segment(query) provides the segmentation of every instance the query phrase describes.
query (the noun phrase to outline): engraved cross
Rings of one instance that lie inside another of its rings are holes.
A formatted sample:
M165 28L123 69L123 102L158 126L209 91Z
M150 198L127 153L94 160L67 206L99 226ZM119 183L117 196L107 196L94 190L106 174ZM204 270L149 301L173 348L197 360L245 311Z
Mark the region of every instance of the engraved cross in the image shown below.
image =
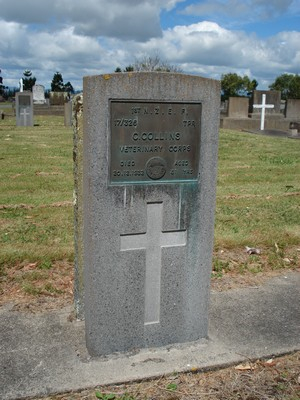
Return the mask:
M121 235L121 251L126 251L146 249L146 267L145 290L145 314L144 321L145 325L159 323L160 319L160 299L161 277L161 248L166 247L186 246L186 242L187 234L186 230L171 231L165 232L162 231L163 214L163 203L147 203L147 232L136 234L125 234Z
M24 126L27 126L27 116L31 115L30 114L28 108L24 107L25 108L22 108L20 112L20 116L24 117L23 118Z

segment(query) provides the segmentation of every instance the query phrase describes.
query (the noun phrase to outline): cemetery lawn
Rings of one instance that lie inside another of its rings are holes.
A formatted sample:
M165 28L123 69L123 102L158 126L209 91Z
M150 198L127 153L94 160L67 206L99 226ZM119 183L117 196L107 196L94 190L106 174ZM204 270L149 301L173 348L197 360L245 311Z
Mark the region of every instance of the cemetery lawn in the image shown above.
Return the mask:
M14 117L10 116L0 122L1 155L0 230L0 304L13 300L17 307L34 310L60 307L64 304L73 302L73 263L74 257L73 234L73 129L64 126L63 116L35 116L35 127L16 128ZM300 140L268 137L234 131L221 130L220 135L215 232L215 245L213 262L212 287L216 290L223 290L239 285L257 284L267 277L285 270L299 268L300 250ZM249 255L245 250L246 246L257 249L260 254Z

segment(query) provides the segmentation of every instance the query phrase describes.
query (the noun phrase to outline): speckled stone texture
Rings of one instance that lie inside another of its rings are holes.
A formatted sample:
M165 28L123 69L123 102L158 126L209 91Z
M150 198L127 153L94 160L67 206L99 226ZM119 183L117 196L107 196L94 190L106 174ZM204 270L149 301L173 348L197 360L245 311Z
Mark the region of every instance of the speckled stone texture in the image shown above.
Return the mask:
M220 82L195 76L169 73L118 73L107 75L84 77L83 109L83 255L86 340L89 353L94 357L113 353L193 341L207 337L208 327L208 308L213 240L220 98ZM109 185L110 143L110 110L109 103L110 99L180 102L202 102L199 173L197 181L188 183L152 183L113 186ZM136 233L136 245L132 245L134 237ZM151 265L158 271L154 275Z

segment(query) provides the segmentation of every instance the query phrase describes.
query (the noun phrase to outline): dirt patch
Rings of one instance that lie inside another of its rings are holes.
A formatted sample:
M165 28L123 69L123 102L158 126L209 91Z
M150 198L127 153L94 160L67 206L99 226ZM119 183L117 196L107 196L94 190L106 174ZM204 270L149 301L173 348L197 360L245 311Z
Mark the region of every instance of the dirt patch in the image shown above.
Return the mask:
M60 309L73 302L73 279L74 281L73 263L65 261L59 261L59 262L39 264L37 263L21 263L5 269L5 271L0 281L0 306L9 303L13 303L13 310L35 312L43 312L43 311Z
M246 248L236 249L219 249L214 252L213 260L212 283L212 290L221 291L232 289L239 287L255 287L261 285L267 280L275 276L282 275L292 270L300 271L300 248L296 246L284 250L280 250L276 242L273 250L261 248L253 250L258 250L258 254L249 254Z
M0 210L3 209L31 209L38 208L57 207L66 207L73 206L73 202L71 201L63 201L61 202L57 202L49 204L43 204L36 206L28 204L22 204L24 203L13 205L6 205L4 204L0 205Z

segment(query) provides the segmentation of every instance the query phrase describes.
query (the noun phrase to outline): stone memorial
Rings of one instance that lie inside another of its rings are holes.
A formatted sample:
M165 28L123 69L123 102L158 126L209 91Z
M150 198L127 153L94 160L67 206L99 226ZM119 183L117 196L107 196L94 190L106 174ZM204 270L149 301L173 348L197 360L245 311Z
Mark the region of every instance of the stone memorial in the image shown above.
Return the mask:
M293 119L297 121L298 119L300 122L300 99L287 99L285 109L285 114L286 118Z
M43 85L35 85L32 87L33 99L33 103L36 104L46 104L45 93L45 89Z
M76 219L83 225L82 257L84 280L84 301L87 349L92 356L106 355L115 352L194 341L208 337L208 310L213 241L220 98L220 86L218 81L180 74L166 73L117 73L84 78L83 105L83 186L79 191L82 195L83 218Z
M34 125L33 120L33 96L32 92L26 91L22 91L24 92L18 92L15 94L16 106L16 125L19 126L32 126Z
M228 117L231 118L248 118L249 108L249 99L245 97L230 97L229 99L228 112Z
M266 90L254 90L251 98L250 99L250 112L252 113L252 117L255 117L255 113L259 118L261 112L258 108L254 108L254 104L261 104L262 102L263 95L265 95L266 101L267 104L271 104L275 107L268 109L266 109L265 112L267 116L280 117L282 116L280 112L281 106L281 91L274 90L270 91Z
M64 104L64 125L67 126L72 126L72 101L69 101Z

